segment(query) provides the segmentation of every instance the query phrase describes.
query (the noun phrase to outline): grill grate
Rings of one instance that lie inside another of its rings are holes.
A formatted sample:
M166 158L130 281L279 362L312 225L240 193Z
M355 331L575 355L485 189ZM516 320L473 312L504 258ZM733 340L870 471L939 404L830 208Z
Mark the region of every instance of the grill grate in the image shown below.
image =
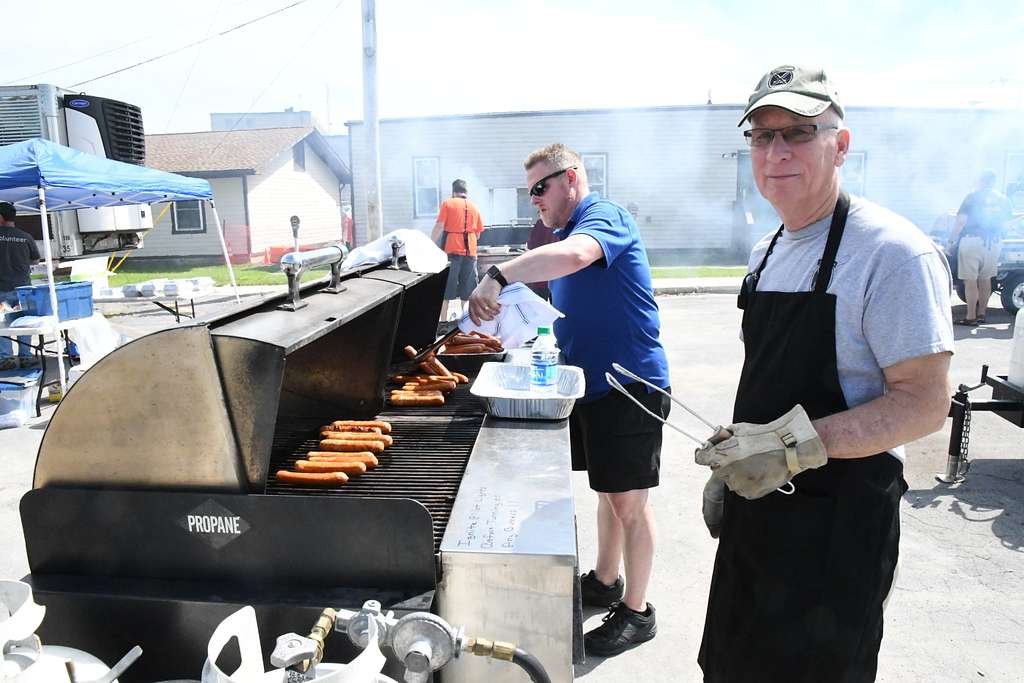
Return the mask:
M344 486L333 488L308 488L277 484L274 475L278 469L294 469L295 460L304 458L309 450L318 450L318 427L342 416L335 416L278 423L274 438L266 494L290 495L352 496L414 499L424 505L432 516L435 554L439 550L441 539L450 517L455 498L483 420L483 412L478 399L470 394L467 386L463 385L449 396L444 406L393 408L384 411L378 418L392 423L393 444L378 456L379 465L365 474L351 478Z

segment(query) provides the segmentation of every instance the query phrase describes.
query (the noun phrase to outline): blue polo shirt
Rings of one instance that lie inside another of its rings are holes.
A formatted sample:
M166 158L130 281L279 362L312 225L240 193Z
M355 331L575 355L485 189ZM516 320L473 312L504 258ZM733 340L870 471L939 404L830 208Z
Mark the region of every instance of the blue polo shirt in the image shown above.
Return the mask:
M663 389L669 386L667 357L660 341L660 318L653 292L649 262L635 220L623 207L592 192L577 205L565 228L554 231L560 240L572 235L583 234L590 236L600 244L604 258L575 273L549 282L553 305L566 315L555 322L554 333L568 364L579 366L584 370L586 381L585 402L598 399L611 390L603 374L609 371L625 385L630 380L613 372L611 365L614 361Z

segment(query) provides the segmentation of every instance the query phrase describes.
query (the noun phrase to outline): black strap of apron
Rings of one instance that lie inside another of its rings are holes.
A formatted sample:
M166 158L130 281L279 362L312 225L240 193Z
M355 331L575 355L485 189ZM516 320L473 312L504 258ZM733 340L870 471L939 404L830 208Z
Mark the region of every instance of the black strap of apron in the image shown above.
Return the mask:
M845 191L840 191L832 217L827 243L820 264L814 291L818 293L825 293L831 280L836 258L848 216L850 201L849 195Z
M467 256L470 256L470 248L468 238L468 199L464 198L464 244Z
M831 279L835 260L844 230L849 210L850 201L849 196L845 191L840 191L835 208L832 215L828 239L826 244L814 289L815 292L824 293ZM757 283L766 264L784 230L784 225L780 225L758 267L748 278L749 282L748 289L750 293L756 290Z

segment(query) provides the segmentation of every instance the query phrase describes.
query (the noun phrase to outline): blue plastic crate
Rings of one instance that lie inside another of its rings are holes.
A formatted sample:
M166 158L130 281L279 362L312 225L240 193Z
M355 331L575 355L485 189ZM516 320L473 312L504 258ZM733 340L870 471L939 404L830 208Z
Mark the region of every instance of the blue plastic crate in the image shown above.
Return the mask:
M91 282L67 282L56 284L56 291L58 307L58 320L63 321L89 317L93 314L93 290ZM48 316L53 314L47 284L16 287L21 309L25 315Z

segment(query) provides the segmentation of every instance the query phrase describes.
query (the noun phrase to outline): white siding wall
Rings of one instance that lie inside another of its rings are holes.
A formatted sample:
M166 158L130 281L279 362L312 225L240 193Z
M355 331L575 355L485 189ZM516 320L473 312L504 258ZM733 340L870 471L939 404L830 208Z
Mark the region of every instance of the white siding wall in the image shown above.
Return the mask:
M159 256L220 256L222 251L212 212L206 206L206 221L207 229L205 233L172 233L172 209L168 209L158 223L156 220L166 204L153 204L151 208L154 220L154 228L144 237L144 247L138 251L138 256L146 257ZM209 179L219 215L222 221L232 224L245 224L245 211L242 179L238 177Z
M1007 152L1024 152L1024 124L1019 113L1008 111L885 109L854 109L848 112L846 122L851 131L853 151L866 151L865 196L908 218L928 233L938 215L950 210L956 210L966 194L973 189L982 170L993 169L998 175L998 187L1005 188L1004 168Z
M559 140L582 153L607 153L608 194L615 202L639 205L638 222L648 249L726 249L731 246L738 163L733 153L746 148L736 123L742 109L735 105L648 110L531 113L460 118L382 121L381 128L381 165L384 232L407 226L429 231L434 218L413 218L413 157L440 157L441 197L448 196L453 178L468 179L470 194L486 215L489 188L525 187L522 161L531 150ZM866 152L866 196L906 216L927 232L938 215L958 205L984 167L995 169L1002 185L1006 152L1024 151L1024 122L1015 112L857 108L847 108L847 123L852 130L852 150ZM366 242L364 126L351 123L354 211L359 245Z
M291 245L293 241L289 219L294 214L301 218L300 243L309 244L341 240L341 223L338 179L309 145L305 144L305 172L295 170L292 150L281 154L263 169L263 173L249 178L249 201L251 228L251 245L254 253L261 253L266 247Z
M385 231L408 226L429 231L434 217L414 219L412 205L412 158L422 156L440 157L442 199L450 194L450 182L459 176L468 180L470 195L485 214L489 188L525 187L524 158L533 150L558 140L583 153L606 153L608 196L621 204L635 203L639 207L638 222L646 244L649 249L699 247L728 248L731 238L731 206L735 197L736 161L726 157L742 143L734 129L736 112L697 108L682 111L669 110L531 114L497 117L383 122L381 126L383 215ZM352 124L355 212L358 243L365 243L365 228L363 126Z

